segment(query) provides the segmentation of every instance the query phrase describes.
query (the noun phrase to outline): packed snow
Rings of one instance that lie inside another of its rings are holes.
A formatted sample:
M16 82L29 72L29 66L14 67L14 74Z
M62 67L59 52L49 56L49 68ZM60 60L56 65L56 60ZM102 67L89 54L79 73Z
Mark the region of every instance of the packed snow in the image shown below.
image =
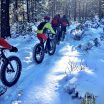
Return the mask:
M32 56L33 47L39 42L35 35L36 34L29 36L31 35L21 36L14 38L8 39L9 42L14 45L19 49L19 53L11 53L7 52L7 56L9 56L13 54L17 55L21 60L22 62L22 73L20 78L16 85L12 87L8 88L7 92L3 95L0 98L0 104L81 104L81 100L79 99L72 99L71 95L67 92L70 87L75 87L75 90L79 92L79 96L83 97L87 91L94 94L96 98L96 104L104 104L104 80L103 82L104 77L104 73L103 69L104 65L104 42L100 40L100 37L102 33L103 35L103 31L102 27L97 28L97 29L90 27L84 32L85 36L80 40L74 40L70 33L71 30L76 28L77 25L73 24L71 26L67 28L67 32L66 36L65 41L60 43L57 47L55 54L52 56L45 55L45 57L42 63L41 64L37 64L33 61ZM94 46L90 49L86 51L80 48L77 47L80 45L86 46L84 45L93 40L93 39L98 38L99 40L100 45L98 47Z

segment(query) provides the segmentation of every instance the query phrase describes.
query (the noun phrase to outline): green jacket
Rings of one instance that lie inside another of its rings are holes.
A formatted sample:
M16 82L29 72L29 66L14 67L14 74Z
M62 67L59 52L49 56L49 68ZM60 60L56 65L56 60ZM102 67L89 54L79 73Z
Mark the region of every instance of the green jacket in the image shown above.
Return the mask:
M50 23L46 23L42 29L43 30L37 30L37 34L42 34L45 28L50 30L52 34L55 34L55 32L52 27Z

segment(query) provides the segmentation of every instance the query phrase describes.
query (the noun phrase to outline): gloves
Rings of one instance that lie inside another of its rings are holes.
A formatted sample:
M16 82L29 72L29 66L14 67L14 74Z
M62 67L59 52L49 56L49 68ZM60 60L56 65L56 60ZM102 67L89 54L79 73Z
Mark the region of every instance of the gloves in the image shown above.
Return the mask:
M17 52L18 50L16 47L12 46L12 49L11 47L10 52Z

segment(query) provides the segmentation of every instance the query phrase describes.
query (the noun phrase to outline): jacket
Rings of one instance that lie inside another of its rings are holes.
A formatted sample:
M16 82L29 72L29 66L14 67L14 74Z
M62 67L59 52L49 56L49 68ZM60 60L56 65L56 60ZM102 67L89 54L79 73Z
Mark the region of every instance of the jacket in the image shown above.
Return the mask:
M6 41L2 38L0 38L0 46L4 47L5 48L10 49L12 46Z
M49 22L45 24L41 30L38 29L37 32L37 34L42 34L44 31L44 29L49 29L53 35L54 33L55 35L55 32L52 27L50 23Z

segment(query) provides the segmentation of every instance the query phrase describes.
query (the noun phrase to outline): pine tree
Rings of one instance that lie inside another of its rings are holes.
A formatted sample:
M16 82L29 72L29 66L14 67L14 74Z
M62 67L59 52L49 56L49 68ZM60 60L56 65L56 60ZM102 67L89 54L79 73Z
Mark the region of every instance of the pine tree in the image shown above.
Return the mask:
M10 31L10 27L9 20L10 19L9 16L9 5L10 1L8 0L1 0L1 37L5 37L3 38L10 36L11 37Z

